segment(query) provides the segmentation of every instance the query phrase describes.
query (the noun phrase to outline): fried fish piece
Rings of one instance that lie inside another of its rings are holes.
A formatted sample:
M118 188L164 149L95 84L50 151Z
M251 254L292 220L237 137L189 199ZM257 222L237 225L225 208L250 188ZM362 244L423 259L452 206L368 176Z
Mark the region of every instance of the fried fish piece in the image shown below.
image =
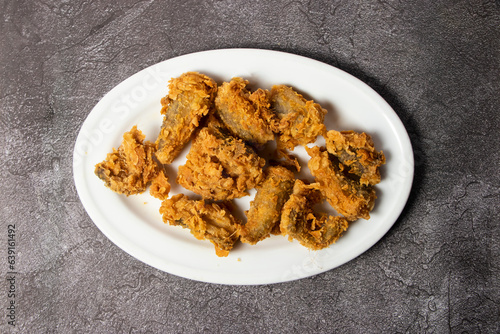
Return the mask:
M230 130L232 134L242 139L251 144L259 146L274 139L274 134L271 128L271 124L275 115L270 110L269 93L263 89L259 89L252 93L245 88L249 82L239 77L235 77L228 82L224 82L218 89L217 95L215 99L215 105L217 113L226 127Z
M328 215L324 213L314 213L313 206L322 200L322 196L316 183L308 185L300 180L296 180L293 188L293 192L288 201L284 204L281 219L280 228L283 235L288 235L289 240L296 239L304 246L313 250L318 250L329 246L336 241L348 227L348 221L344 217Z
M375 191L373 187L360 184L359 181L346 175L345 167L338 160L335 156L329 154L324 147L315 146L306 149L311 158L308 163L311 173L319 184L319 188L330 204L337 212L345 216L348 220L352 221L359 218L370 219L369 212L373 209L376 196Z
M373 141L369 135L365 133L358 133L352 130L338 132L340 131L331 130L326 133L326 147L329 153L335 155L344 166L347 167L347 171L360 177L360 183L366 185L374 185L380 182L381 178L379 168L386 161L385 156L382 151L376 151L374 145Z
M161 112L164 116L163 122L156 143L158 146L156 157L161 164L169 164L174 160L191 138L194 131L199 125L201 118L208 113L212 105L217 90L217 86L216 82L207 76L196 72L187 72L176 78L171 79L169 83L169 90L168 95L161 99L162 108Z
M155 178L158 173L158 169L156 164L152 158L156 150L156 144L146 141L144 144L145 135L135 126L128 132L124 133L122 142L118 149L113 148L113 153L108 153L105 160L95 166L95 173L100 179L104 181L106 186L112 190L120 194L130 195L141 193L145 191L150 181Z
M163 170L161 170L156 177L152 180L150 188L150 195L161 200L164 200L168 198L168 195L170 191L171 187L168 181L168 177L165 175Z
M215 117L212 117L207 127L201 129L194 139L185 164L179 167L177 179L177 183L190 190L200 195L205 199L220 200L227 200L248 195L247 190L255 187L263 179L263 168L265 164L265 160L257 155L253 149L242 140L232 136Z
M274 85L271 90L271 107L274 111L279 121L275 130L278 132L278 148L285 148L291 150L298 145L304 145L315 142L317 136L325 133L324 117L327 111L318 104L313 101L307 101L302 95L298 93L292 88L285 85Z
M246 224L241 227L241 241L250 244L256 244L257 242L269 237L276 225L280 225L281 211L284 204L288 199L291 193L295 179L294 173L286 168L281 166L271 166L265 172L265 177L261 184L257 187L257 192L254 199L250 204L250 209L246 212L247 218Z
M222 203L208 203L202 200L193 200L183 194L177 194L168 199L163 201L159 210L163 220L167 224L188 228L195 237L200 240L208 240L214 244L216 255L220 257L227 256L239 237L239 231L240 223Z

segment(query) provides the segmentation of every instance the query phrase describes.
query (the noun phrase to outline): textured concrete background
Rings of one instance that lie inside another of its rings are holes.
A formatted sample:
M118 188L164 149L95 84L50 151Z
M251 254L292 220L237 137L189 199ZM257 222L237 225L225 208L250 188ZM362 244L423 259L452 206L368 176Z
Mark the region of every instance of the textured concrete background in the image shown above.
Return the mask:
M328 332L351 333L500 333L500 249L499 206L500 5L498 1L260 1L101 1L4 0L0 2L0 154L0 233L0 269L7 279L7 224L16 225L16 330L21 333L177 333ZM78 198L72 179L72 150L79 128L91 109L108 90L137 71L163 60L191 52L230 47L246 47L279 50L306 56L339 67L369 84L391 104L405 125L411 137L416 159L416 177L409 202L396 224L382 240L363 255L336 269L308 279L266 286L224 286L201 283L166 274L137 261L108 241L89 219ZM13 331L7 323L9 283L3 278L0 288L0 333Z

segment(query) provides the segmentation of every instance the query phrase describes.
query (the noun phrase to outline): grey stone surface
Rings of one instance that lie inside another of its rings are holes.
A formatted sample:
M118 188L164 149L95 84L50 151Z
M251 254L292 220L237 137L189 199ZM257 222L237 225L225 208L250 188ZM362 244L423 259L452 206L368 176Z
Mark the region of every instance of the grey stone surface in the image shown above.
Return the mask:
M500 205L499 152L500 58L500 5L498 1L275 1L104 1L0 0L0 191L1 251L0 269L7 279L7 225L16 225L16 329L7 324L9 282L4 278L0 287L0 332L28 333L261 333L266 332L333 333L500 333ZM300 281L262 286L223 286L187 280L156 270L132 258L109 241L90 220L80 202L72 179L72 150L80 126L96 102L115 85L141 69L172 57L198 51L234 47L265 48L303 55L339 67L369 84L391 104L411 135L416 161L415 181L408 204L395 225L383 239L363 255L336 269Z

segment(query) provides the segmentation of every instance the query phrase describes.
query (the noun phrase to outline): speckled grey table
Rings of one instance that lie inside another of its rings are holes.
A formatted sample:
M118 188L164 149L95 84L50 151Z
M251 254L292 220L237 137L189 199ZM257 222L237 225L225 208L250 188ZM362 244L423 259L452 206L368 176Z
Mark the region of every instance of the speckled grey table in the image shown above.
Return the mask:
M0 155L1 268L3 276L0 292L0 332L39 333L199 333L330 332L347 333L500 333L500 249L499 206L500 5L498 1L191 1L20 1L0 1ZM221 286L183 279L152 268L132 258L109 241L90 220L78 198L72 179L72 151L78 130L91 109L106 92L132 74L159 61L197 51L230 47L250 47L285 51L313 58L344 69L370 85L391 104L405 125L412 139L416 161L414 186L405 210L389 233L366 253L341 267L307 279L266 286ZM16 255L9 259L9 242ZM9 324L15 316L15 327Z

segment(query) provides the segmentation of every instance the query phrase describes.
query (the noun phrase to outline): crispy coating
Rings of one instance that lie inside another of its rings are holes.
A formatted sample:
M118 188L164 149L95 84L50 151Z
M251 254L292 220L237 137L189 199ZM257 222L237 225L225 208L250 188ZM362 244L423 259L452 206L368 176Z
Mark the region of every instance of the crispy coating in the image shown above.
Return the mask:
M199 240L207 239L214 244L217 256L222 257L226 257L237 241L239 237L239 231L240 223L223 204L213 203L207 203L202 200L192 200L183 194L178 194L173 196L169 199L163 201L159 211L162 216L164 223L176 226L180 226L190 229L191 233Z
M269 94L266 90L259 89L251 94L246 88L248 81L237 77L228 82L224 82L219 88L215 100L215 105L217 113L226 127L230 130L232 134L242 139L251 144L259 146L264 144L269 141L274 139L274 134L271 128L271 124L274 118L274 114L270 110Z
M347 169L347 171L360 177L360 183L366 185L374 185L380 182L381 178L379 170L380 166L385 163L385 157L382 151L376 151L374 147L374 143L369 135L365 133L357 133L351 130L347 131L338 131L332 130L327 132L326 137L326 147L329 153L335 155L339 160Z
M169 83L169 94L161 99L162 108L161 112L164 116L162 126L158 137L156 141L158 148L156 155L159 162L163 164L170 164L177 156L190 139L194 131L198 126L202 117L208 113L212 105L217 89L217 84L210 78L205 75L194 72L187 72L177 78L173 78Z
M306 149L311 158L308 163L309 168L316 181L319 183L321 191L333 208L339 213L345 216L348 220L352 221L359 218L370 219L369 213L373 208L376 197L374 188L373 187L360 184L358 180L350 178L345 171L344 167L335 156L329 154L324 147L314 147Z
M226 200L237 198L247 195L247 190L255 187L264 178L262 169L265 164L265 160L257 155L254 150L243 141L232 136L215 118L211 118L208 126L200 130L194 139L185 165L179 167L177 181L182 186L200 195L205 199Z
M145 135L135 126L128 132L124 133L122 144L116 149L113 148L113 153L108 153L106 158L103 162L96 164L94 172L100 179L104 181L106 186L118 193L127 195L127 196L144 192L152 179L156 177L158 170L156 164L152 158L156 150L156 145L148 141L144 144Z
M170 191L171 187L168 181L168 177L165 175L163 170L161 170L158 174L152 181L150 188L150 194L154 197L163 200L167 199Z
M289 151L282 147L277 147L276 150L276 154L278 158L279 163L298 172L302 171L301 170L301 166L299 161L297 157L289 152Z
M295 176L293 172L281 166L271 166L266 170L263 182L258 186L254 201L250 202L250 210L246 212L247 218L246 224L241 227L241 241L250 244L256 244L257 242L269 237L276 225L280 225L281 211L284 204L288 199L292 191L293 185L295 180Z
M296 239L304 246L313 250L318 250L327 247L336 241L348 227L348 221L344 217L338 216L330 216L324 213L313 213L313 206L322 200L321 192L318 189L319 184L313 184L307 185L300 180L296 180L293 189L293 193L283 207L280 228L283 235L288 235L289 240Z
M283 85L274 85L271 90L271 106L279 120L276 130L278 133L278 148L285 148L291 150L298 145L304 145L315 142L317 136L325 133L324 117L327 111L318 104L313 101L308 101L301 95L295 91L290 87Z

